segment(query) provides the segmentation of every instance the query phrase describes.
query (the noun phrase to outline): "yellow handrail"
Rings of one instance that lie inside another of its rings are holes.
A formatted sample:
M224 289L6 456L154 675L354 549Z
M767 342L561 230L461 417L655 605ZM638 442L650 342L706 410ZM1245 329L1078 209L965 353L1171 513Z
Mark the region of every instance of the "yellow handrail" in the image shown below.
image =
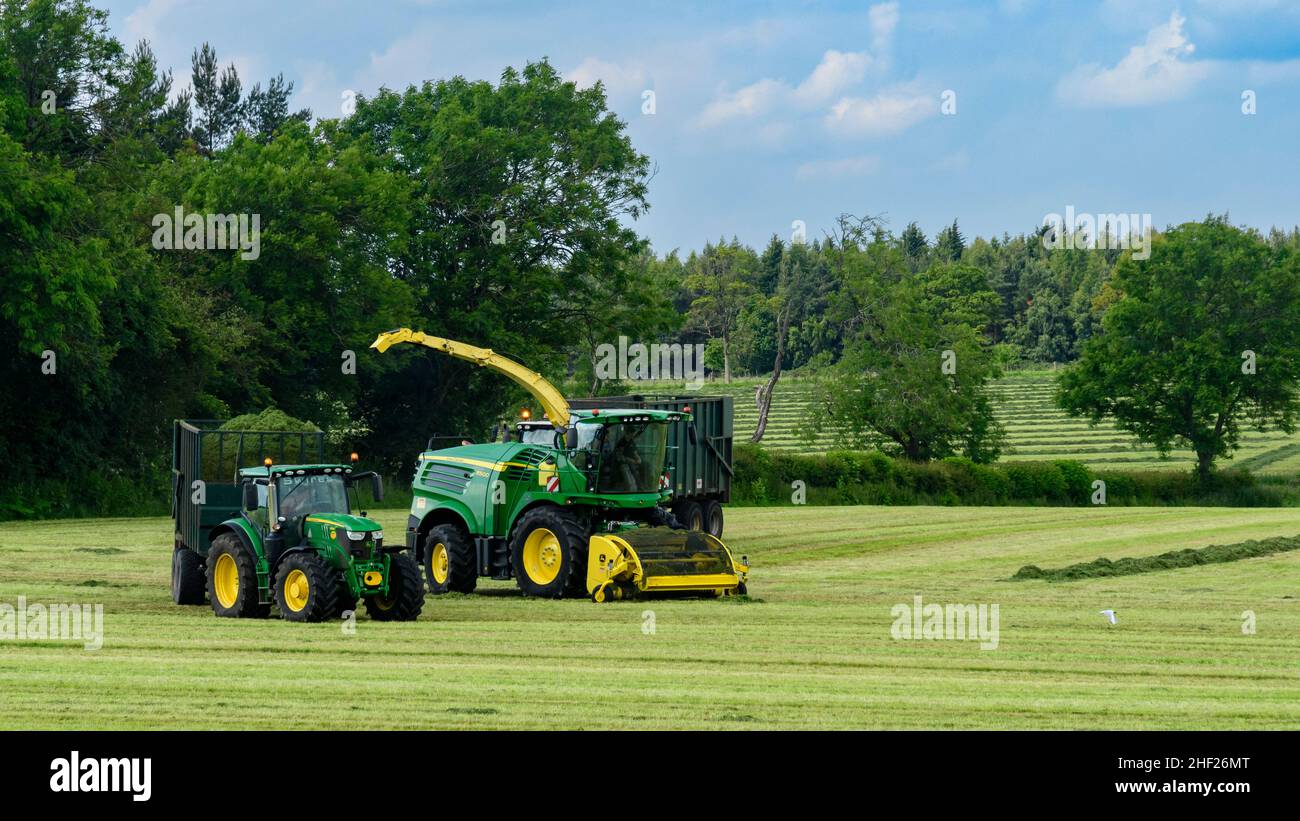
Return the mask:
M405 327L389 332L381 333L370 347L378 349L382 353L393 345L405 342L422 345L483 367L489 368L505 375L524 388L538 400L552 425L557 429L566 427L570 420L570 408L560 391L539 374L508 358L488 349L426 334Z

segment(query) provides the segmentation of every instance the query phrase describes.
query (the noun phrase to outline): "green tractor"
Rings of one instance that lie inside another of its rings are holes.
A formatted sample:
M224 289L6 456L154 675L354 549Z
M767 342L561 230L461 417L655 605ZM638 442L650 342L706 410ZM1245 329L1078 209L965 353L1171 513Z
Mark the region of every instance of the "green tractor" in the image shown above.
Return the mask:
M238 467L234 483L204 481L200 457L206 451L210 459L223 460L228 438L239 464L249 437L278 437L283 451L285 437L305 438L313 435L202 430L194 423L177 421L174 437L175 504L176 535L172 573L172 595L176 604L201 604L209 600L216 616L265 618L274 603L283 619L316 623L354 610L363 598L370 618L382 621L414 620L421 612L425 594L418 564L401 544L387 545L380 525L360 510L357 485L369 481L375 501L383 500L382 479L376 474L339 463L276 464L269 456L260 467Z
M732 595L746 593L747 560L736 561L727 547L712 534L683 528L661 504L671 498L672 479L664 467L669 425L690 419L688 410L596 408L572 411L560 392L543 377L490 350L402 329L380 335L372 346L382 352L403 341L419 344L503 373L531 392L544 408L551 431L530 430L517 441L469 444L421 453L412 486L413 496L405 543L423 564L431 593L472 592L480 576L513 580L526 595L545 597L588 596L598 602L644 594Z

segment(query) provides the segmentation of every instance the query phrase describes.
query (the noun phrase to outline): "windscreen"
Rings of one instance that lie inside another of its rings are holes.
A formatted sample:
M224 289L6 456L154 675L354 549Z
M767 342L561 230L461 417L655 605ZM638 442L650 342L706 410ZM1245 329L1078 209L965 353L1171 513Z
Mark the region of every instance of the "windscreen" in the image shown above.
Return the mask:
M320 474L280 478L277 488L278 514L290 520L315 513L350 513L345 483L341 476Z
M600 453L600 470L597 487L598 492L657 492L664 468L667 432L667 422L619 422L606 425Z

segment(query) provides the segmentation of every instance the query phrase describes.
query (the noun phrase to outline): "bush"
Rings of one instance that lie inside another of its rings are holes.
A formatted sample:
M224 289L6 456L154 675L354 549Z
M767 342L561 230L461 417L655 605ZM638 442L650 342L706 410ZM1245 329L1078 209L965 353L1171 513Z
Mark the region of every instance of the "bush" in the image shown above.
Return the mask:
M1300 485L1285 477L1260 478L1239 470L1215 474L1210 481L1202 483L1190 472L1162 471L1124 472L1094 472L1081 462L1069 460L980 464L959 456L937 462L919 463L891 457L877 451L834 451L824 454L799 454L768 451L760 446L747 443L735 447L732 498L734 504L787 504L793 481L805 482L808 504L911 504L978 505L1032 504L1091 505L1095 479L1105 482L1107 505L1300 506Z

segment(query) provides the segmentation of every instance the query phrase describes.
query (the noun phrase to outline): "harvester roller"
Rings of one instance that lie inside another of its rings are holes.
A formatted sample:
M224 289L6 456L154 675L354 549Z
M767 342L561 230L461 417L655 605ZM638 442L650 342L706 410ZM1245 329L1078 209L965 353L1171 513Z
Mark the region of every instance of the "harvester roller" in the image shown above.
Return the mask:
M723 595L745 594L748 569L747 560L736 561L727 547L718 539L704 532L672 529L665 527L643 527L612 533L591 535L587 568L587 589L593 600L599 602L622 599L644 594L700 594Z

